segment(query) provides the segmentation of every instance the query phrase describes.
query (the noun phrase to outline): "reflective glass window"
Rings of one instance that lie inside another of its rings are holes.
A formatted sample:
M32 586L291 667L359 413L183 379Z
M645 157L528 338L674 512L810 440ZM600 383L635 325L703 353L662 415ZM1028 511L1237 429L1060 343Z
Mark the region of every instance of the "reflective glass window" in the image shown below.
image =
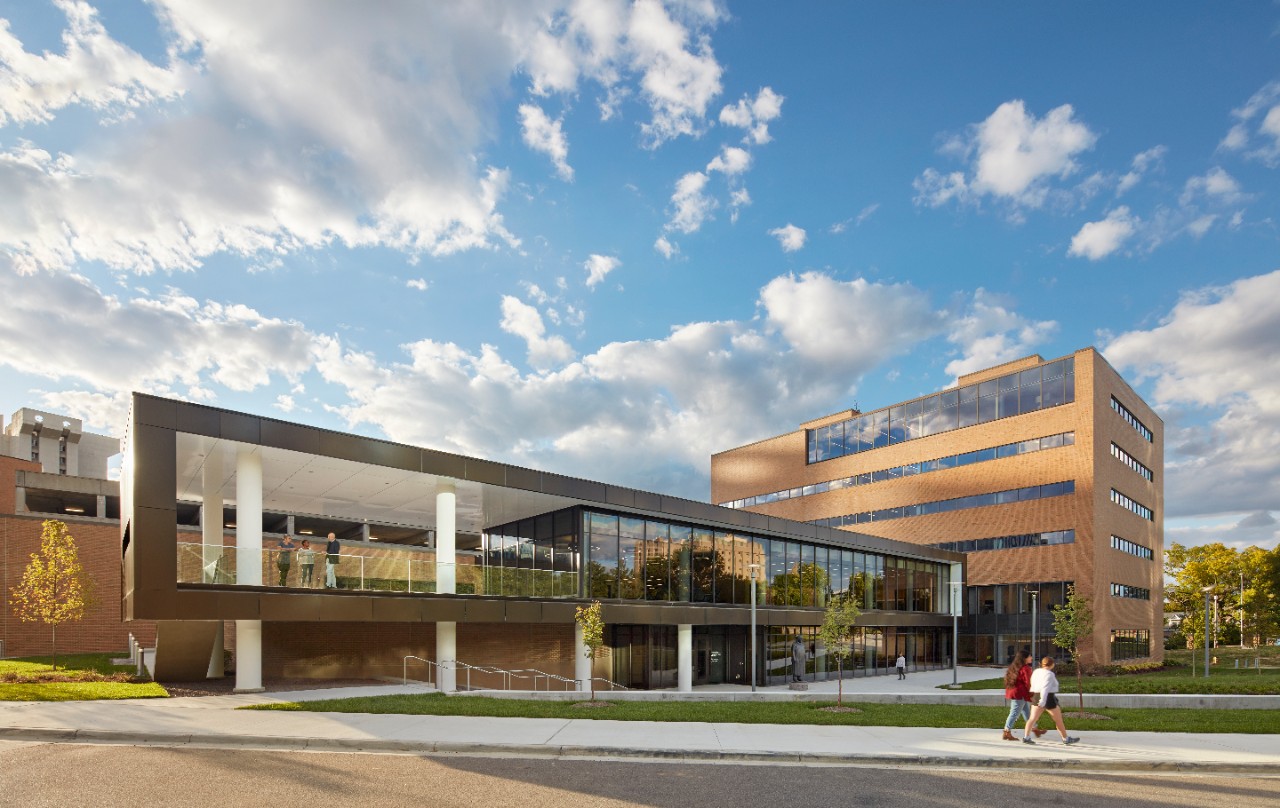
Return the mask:
M672 579L673 600L687 602L691 601L691 575L693 546L692 539L692 530L689 526L672 524L669 529L670 537L671 563L670 567Z
M693 531L693 542L691 563L692 585L692 602L710 603L714 601L715 567L715 553L713 532L709 530L695 527Z

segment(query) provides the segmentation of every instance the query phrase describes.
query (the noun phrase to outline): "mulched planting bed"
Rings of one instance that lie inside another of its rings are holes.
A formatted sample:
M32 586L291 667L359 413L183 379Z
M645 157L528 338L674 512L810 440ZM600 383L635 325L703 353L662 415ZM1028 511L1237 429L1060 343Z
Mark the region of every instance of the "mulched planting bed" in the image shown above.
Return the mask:
M269 680L263 684L265 692L275 692L324 689L348 687L386 685L387 681L363 679L336 680L287 679ZM234 693L235 679L233 675L225 678L177 683L160 683L171 697L195 697L228 695Z

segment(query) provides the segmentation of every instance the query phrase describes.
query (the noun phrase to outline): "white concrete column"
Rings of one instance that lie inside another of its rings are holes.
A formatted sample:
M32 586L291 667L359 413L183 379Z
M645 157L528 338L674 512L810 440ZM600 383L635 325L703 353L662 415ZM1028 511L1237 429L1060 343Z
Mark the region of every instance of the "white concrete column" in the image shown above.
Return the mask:
M19 486L15 488L15 513L25 513L28 511L26 503L26 488L23 486Z
M240 693L262 692L262 620L236 620L236 679L235 692Z
M678 672L678 692L691 692L693 679L693 661L692 624L680 624L678 628L677 656Z
M221 678L225 675L224 656L225 643L224 634L224 622L218 619L206 678Z
M262 556L263 552L262 535L262 465L261 454L253 447L242 447L237 454L236 485L236 539L237 555L236 584L241 585L261 586L263 582L262 573Z
M455 692L457 688L457 672L455 665L457 659L456 638L456 622L436 622L436 643L437 685L439 692Z
M436 593L456 593L456 486L452 481L442 481L437 484L436 505Z
M106 518L107 512L107 497L104 495L97 495L95 499L95 504L96 516L99 518Z
M575 662L574 666L575 676L580 690L589 692L591 688L592 668L592 661L587 656L587 647L584 641L584 634L581 626L575 623L574 636L574 646Z
M205 583L215 583L216 573L223 554L223 540L224 534L223 511L224 506L221 490L223 479L221 450L215 447L206 457L202 470L202 504L200 514L202 533L202 549L203 579Z

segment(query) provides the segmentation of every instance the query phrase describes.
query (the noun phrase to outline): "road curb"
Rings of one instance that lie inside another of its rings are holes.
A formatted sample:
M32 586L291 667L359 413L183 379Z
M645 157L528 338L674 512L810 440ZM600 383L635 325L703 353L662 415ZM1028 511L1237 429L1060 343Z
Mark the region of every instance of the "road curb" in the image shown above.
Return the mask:
M312 738L281 736L172 733L145 733L132 731L78 730L43 728L0 728L0 740L57 743L102 743L155 746L178 746L331 752L357 752L473 756L498 755L529 758L570 759L605 758L643 760L798 765L820 764L869 767L970 768L1017 770L1109 771L1280 775L1280 763L1223 763L1033 757L1010 759L938 755L886 754L791 753L720 750L683 750L573 745L504 744L337 738Z

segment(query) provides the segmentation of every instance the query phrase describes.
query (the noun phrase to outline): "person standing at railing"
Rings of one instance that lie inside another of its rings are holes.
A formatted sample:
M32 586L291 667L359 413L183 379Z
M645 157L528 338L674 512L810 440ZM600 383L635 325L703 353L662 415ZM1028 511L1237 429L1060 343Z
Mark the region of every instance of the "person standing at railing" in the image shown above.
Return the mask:
M340 544L333 532L328 533L328 542L326 546L326 579L325 588L337 588L336 575L336 568L340 558Z
M287 578L291 567L292 557L295 546L291 536L286 534L277 546L277 565L279 572L279 585L284 587L287 583Z
M298 552L298 557L300 564L300 586L309 588L312 584L312 579L314 567L315 551L310 548L309 541L304 539Z

